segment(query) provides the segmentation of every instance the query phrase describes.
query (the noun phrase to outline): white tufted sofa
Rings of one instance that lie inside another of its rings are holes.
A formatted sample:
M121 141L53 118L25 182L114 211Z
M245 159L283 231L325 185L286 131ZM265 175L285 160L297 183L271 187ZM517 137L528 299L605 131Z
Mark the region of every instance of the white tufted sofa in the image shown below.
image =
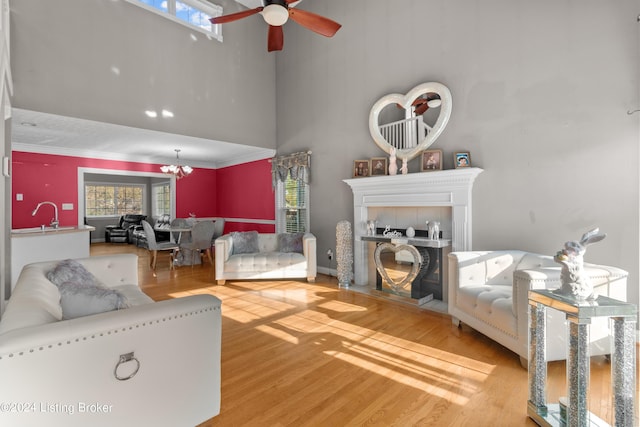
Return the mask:
M210 295L189 296L154 303L138 286L138 262L135 254L123 254L77 259L80 263L104 284L125 294L132 307L63 321L58 288L44 276L57 262L43 262L31 264L24 267L0 321L0 405L0 423L4 426L194 426L217 415L220 409L221 304L219 299ZM133 359L118 365L121 356L130 353L139 361L139 370L131 379L120 380L115 377L127 378L134 370L137 363Z
M316 243L316 237L310 233L305 233L302 239L303 253L278 252L278 235L274 233L259 233L258 238L259 252L253 253L233 254L233 240L230 234L223 235L215 240L215 277L219 285L224 285L227 279L274 279L305 278L310 282L314 282L317 274Z
M503 251L483 251L453 252L449 254L448 311L456 325L461 321L519 355L524 366L528 356L528 309L528 290L533 289L554 289L560 287L560 266L549 256L513 250ZM585 268L590 276L598 294L625 301L627 288L627 272L618 268L585 263ZM566 321L563 314L553 309L547 309L547 361L566 359ZM610 354L607 318L597 319L590 328L590 355Z

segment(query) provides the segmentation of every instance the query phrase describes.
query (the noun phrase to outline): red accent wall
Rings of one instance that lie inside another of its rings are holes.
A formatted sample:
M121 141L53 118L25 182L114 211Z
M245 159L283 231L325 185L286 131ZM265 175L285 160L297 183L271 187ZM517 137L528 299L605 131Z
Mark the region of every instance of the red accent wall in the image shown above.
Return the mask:
M152 164L22 152L14 151L12 155L12 228L36 227L43 223L48 224L53 216L53 208L44 205L35 217L30 214L40 201L52 201L58 205L60 226L77 226L78 211L78 184L77 169L81 167L146 172L158 172L160 164ZM196 168L190 176L177 181L176 210L177 217L188 217L191 212L198 217L218 217L274 220L275 213L274 195L271 189L271 166L267 159L220 169ZM228 222L224 232L240 230L255 230L267 232L273 232L275 228L272 224L261 224ZM63 203L73 203L75 209L67 211L61 209ZM23 194L23 201L15 201L18 193Z
M176 185L176 216L179 218L188 218L191 213L198 217L213 217L218 216L217 211L216 195L217 191L217 170L211 169L194 168L194 172L187 177L177 180Z
M217 170L218 188L217 204L218 208L218 216L231 218L275 220L275 196L271 182L271 163L266 159L223 168ZM255 230L261 232L275 232L275 226L271 224L236 222L228 222L225 226L225 232L236 231L246 231Z

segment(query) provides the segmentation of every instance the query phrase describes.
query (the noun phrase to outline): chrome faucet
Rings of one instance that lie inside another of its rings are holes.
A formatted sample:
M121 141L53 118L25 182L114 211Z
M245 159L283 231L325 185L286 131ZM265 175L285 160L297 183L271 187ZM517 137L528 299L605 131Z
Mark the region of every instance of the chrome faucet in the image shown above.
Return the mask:
M45 201L39 203L32 213L32 216L35 216L41 206L47 204L53 206L54 210L54 218L50 221L50 226L57 229L59 224L58 215L58 209L55 203L49 201Z

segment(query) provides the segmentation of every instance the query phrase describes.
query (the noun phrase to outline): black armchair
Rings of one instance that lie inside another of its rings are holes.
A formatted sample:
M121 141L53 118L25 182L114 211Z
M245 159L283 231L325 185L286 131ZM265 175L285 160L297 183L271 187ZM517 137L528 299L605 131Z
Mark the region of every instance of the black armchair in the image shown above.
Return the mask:
M158 242L170 241L170 217L167 213L157 218L153 228L157 243ZM148 248L146 233L142 225L138 226L136 225L134 228L132 240L129 241L139 247Z
M126 214L121 216L118 225L109 225L105 227L105 241L113 243L130 243L133 239L133 233L136 226L140 226L142 220L146 219L146 215L134 214Z

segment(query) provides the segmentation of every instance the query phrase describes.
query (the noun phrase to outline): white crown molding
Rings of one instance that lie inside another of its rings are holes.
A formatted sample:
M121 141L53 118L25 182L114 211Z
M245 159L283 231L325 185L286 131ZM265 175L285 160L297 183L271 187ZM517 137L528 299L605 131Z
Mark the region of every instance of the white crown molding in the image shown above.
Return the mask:
M106 160L124 161L141 163L162 164L167 164L175 162L175 157L169 157L161 156L155 157L135 156L128 154L107 152L91 150L79 150L76 148L69 148L57 146L47 146L34 144L12 143L12 151L18 151L43 154L60 155L74 157L81 157ZM249 154L231 157L227 160L220 162L213 162L184 161L184 163L192 167L215 169L237 165L250 162L274 157L277 151L273 149L260 149Z
M276 154L276 149L259 149L247 154L231 157L224 161L216 162L217 169L218 168L228 167L260 160L268 159L273 158Z

